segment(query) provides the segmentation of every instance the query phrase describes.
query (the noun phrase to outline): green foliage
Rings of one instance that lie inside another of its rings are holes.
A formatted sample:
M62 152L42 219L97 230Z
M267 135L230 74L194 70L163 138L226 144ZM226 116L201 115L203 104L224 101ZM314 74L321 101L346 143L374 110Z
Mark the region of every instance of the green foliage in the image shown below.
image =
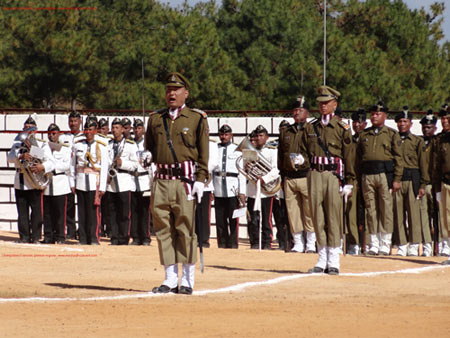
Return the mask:
M88 0L75 2L77 7L89 7L97 10L5 10L14 7L74 7L73 1L28 1L4 0L0 12L0 106L33 107L55 107L77 103L89 108L141 108L143 86L147 109L164 106L164 78L167 73L175 70L183 73L191 80L190 105L205 109L287 109L298 94L305 95L313 105L317 86L323 84L323 2L318 0L222 0L220 8L214 0L190 6L186 3L175 9L154 0ZM444 2L437 2L428 9L411 10L400 0L329 0L327 11L327 83L342 92L342 107L349 109L372 104L381 98L394 110L406 104L413 110L436 108L450 98L450 42L443 42L442 26ZM142 84L141 63L144 59L145 80Z

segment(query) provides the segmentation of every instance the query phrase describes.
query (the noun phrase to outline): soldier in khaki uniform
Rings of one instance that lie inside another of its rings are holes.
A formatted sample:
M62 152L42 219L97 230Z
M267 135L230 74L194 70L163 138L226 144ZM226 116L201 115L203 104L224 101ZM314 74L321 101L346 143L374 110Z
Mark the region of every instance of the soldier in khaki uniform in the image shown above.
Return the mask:
M311 170L308 174L307 179L310 196L310 204L318 245L319 258L314 268L308 272L315 273L327 272L334 275L339 274L340 264L340 247L342 235L342 194L347 199L351 194L353 182L355 178L354 167L354 161L351 157L351 137L350 126L340 120L334 114L338 104L337 100L340 95L338 91L327 86L322 86L318 88L319 95L317 99L322 118L317 119L306 125L300 148L305 157L310 164Z
M361 133L358 144L356 155L358 172L361 176L363 194L366 207L368 229L370 234L370 244L368 254L373 255L380 254L389 256L393 230L393 198L392 194L399 190L401 186L400 182L403 172L403 163L400 151L400 147L402 142L398 133L394 130L384 125L387 116L388 108L381 102L377 102L379 103L371 108L371 118L372 126Z
M425 194L425 187L429 180L427 159L425 153L425 144L421 138L410 133L412 122L412 114L408 111L408 107L404 105L403 112L396 115L395 120L397 124L401 141L400 150L404 166L401 181L401 187L394 195L394 236L398 242L398 250L397 255L404 256L418 256L419 249L419 245L422 241L422 237L420 213L420 200ZM428 250L431 251L431 237L428 232ZM407 226L404 217L407 213Z
M309 171L309 160L305 164L303 157L300 153L300 145L303 139L302 137L305 132L306 121L309 115L309 104L305 101L304 97L299 97L294 105L293 116L295 123L281 130L278 145L278 166L283 181L284 193L288 215L290 228L294 241L294 245L291 251L297 252L301 252L305 251L305 240L303 232L306 232L306 252L311 253L316 252L316 239L310 210L307 180L307 175Z
M440 114L443 131L437 141L435 147L433 177L433 186L436 192L436 200L439 205L439 210L442 224L442 228L446 229L448 234L450 231L450 109L447 105L446 110L442 110ZM450 265L450 256L448 260L443 262L444 265ZM449 241L450 237L446 239Z
M145 137L146 149L151 152L157 169L152 187L151 200L151 212L153 216L154 227L158 243L161 264L165 266L165 279L161 286L153 288L154 293L178 292L184 294L191 294L194 286L194 273L197 256L196 252L197 242L194 223L195 211L194 194L199 202L203 194L204 185L208 177L209 139L209 131L207 117L204 112L188 108L184 103L189 95L189 82L184 76L178 73L169 73L166 80L166 92L165 97L168 108L152 113L149 119ZM178 263L182 263L182 274L180 286L178 289Z
M348 202L346 210L348 221L348 228L347 241L348 253L352 255L359 255L360 250L359 226L365 227L364 210L364 205L361 186L361 182L355 182L351 196ZM358 109L358 111L352 113L352 128L354 132L352 139L352 157L355 158L356 149L359 139L360 133L365 129L367 124L366 119L366 114L364 109ZM357 172L355 167L356 178L359 176Z
M432 239L431 234L431 230L434 226L436 230L439 225L430 222L433 218L434 210L435 206L432 191L432 185L430 180L425 188L426 195L420 200L420 217L422 226L423 248L422 256L426 257L431 256L432 251L431 244ZM433 111L429 110L426 116L421 119L420 123L422 126L423 139L425 147L424 151L428 165L428 173L431 179L432 169L432 145L435 137L434 135L436 131L437 118L433 115ZM430 242L430 246L426 244Z

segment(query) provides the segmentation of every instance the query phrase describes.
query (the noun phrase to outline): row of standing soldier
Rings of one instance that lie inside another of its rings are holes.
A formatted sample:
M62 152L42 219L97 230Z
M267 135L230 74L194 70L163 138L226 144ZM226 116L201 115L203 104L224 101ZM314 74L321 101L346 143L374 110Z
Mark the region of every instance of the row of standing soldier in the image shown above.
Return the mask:
M150 245L149 199L150 181L149 166L143 164L151 159L145 156L143 143L144 125L142 120L138 119L134 122L134 141L130 137L131 121L127 118L121 119L117 118L112 123L112 137L107 137L108 124L103 118L99 121L94 117L87 117L83 132L81 128L81 115L77 112L72 112L69 116L70 133L62 134L58 125L52 123L48 128L48 142L36 138L36 122L31 116L25 121L24 130L25 137L16 137L8 157L9 161L14 163L17 167L14 184L18 214L19 243L37 243L41 240L42 222L44 226L44 236L43 243L64 243L66 238L71 239L78 237L80 244L99 245L99 237L103 232L103 225L107 224L112 246L128 244L130 236L134 239L132 244ZM78 232L75 226L75 195L77 196L78 212ZM30 154L35 154L38 148L43 151L37 164ZM36 185L36 175L43 175L47 180ZM23 165L30 165L30 175L24 174Z

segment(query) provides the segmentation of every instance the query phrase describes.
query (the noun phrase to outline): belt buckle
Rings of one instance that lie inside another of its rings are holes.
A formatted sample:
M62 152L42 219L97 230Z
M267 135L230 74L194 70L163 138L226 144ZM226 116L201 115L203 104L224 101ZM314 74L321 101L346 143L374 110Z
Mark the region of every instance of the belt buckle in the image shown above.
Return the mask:
M323 172L325 169L325 165L321 163L317 164L317 169L319 172Z

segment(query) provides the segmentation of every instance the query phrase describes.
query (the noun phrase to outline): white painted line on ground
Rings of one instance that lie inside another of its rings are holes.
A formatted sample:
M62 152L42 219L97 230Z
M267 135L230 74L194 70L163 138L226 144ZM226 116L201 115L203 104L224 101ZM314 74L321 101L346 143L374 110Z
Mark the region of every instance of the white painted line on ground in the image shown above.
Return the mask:
M41 297L19 298L0 298L0 303L36 302L56 302L79 301L101 301L120 300L168 296L177 296L173 293L165 294L156 294L149 292L136 294L114 296L92 297L79 298L71 297L61 298ZM194 291L193 296L202 296L210 294L235 292L239 292L249 288L260 286L277 284L282 282L304 278L319 277L340 278L337 276L329 276L325 274L296 274L292 275L280 277L264 281L252 282L248 282L217 289ZM449 268L450 266L440 265L434 265L418 268L413 268L391 271L368 272L360 273L341 273L340 276L347 277L373 277L382 275L401 274L417 274L434 270Z

